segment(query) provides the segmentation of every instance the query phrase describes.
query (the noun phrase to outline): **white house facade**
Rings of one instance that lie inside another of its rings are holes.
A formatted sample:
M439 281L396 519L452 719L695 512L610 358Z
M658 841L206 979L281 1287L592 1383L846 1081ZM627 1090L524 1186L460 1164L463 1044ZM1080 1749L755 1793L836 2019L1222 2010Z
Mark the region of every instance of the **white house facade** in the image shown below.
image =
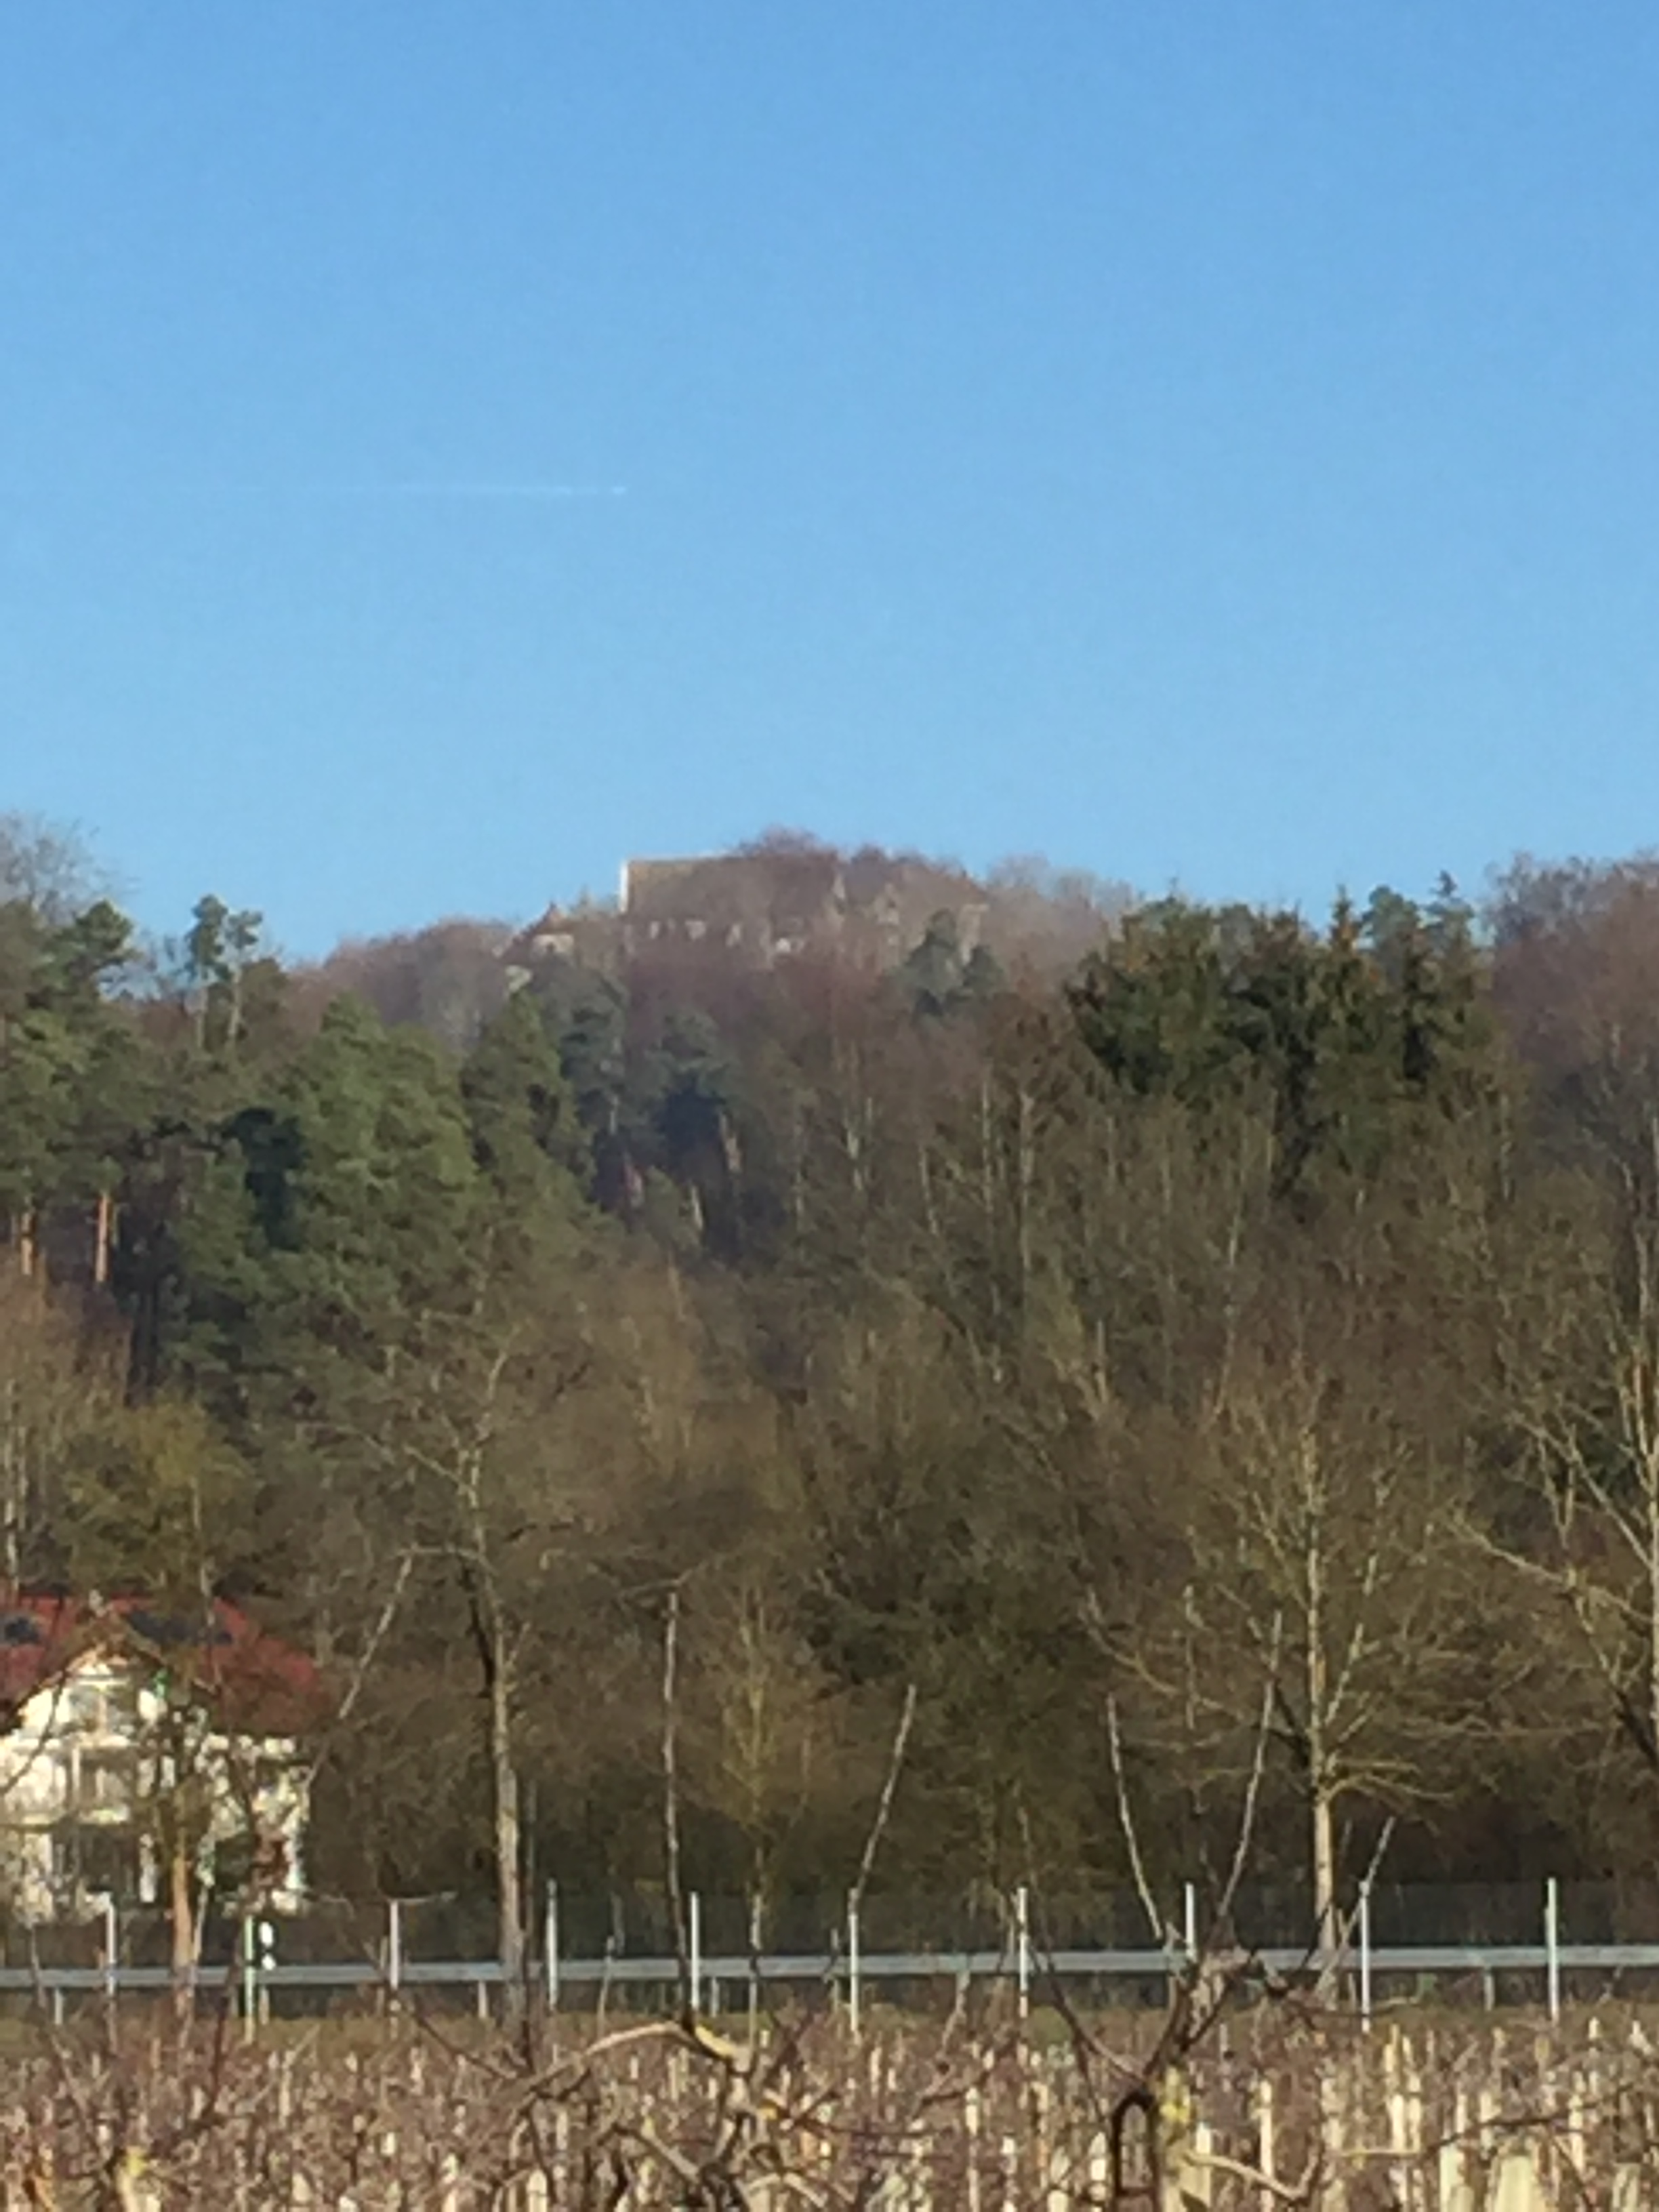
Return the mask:
M134 1631L155 1617L132 1611L46 1620L41 1607L0 1613L0 1644L13 1678L5 1733L0 1735L0 1910L28 1923L84 1917L104 1904L169 1905L181 1881L198 1904L211 1897L258 1901L263 1910L293 1911L304 1900L309 1747L290 1727L294 1698L247 1694L250 1668L235 1662L236 1633L216 1620L204 1635L169 1627L164 1643ZM285 1655L289 1692L296 1655Z

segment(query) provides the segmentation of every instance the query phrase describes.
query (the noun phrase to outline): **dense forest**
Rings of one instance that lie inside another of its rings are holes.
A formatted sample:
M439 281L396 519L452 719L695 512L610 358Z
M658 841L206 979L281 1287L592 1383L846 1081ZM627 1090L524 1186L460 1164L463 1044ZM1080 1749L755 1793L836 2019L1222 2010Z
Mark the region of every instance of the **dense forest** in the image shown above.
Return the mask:
M1126 907L1079 960L966 958L944 922L886 969L817 953L747 965L714 944L642 950L608 973L555 958L506 981L487 933L459 927L285 969L253 914L204 897L171 946L144 948L73 844L14 818L0 830L0 1561L14 1583L229 1595L314 1653L339 1689L311 1850L317 1886L351 1895L508 1892L526 1865L592 1890L662 1882L663 1662L673 1660L676 1774L686 1880L776 1901L850 1880L908 1705L915 1714L882 1855L885 1883L940 1895L1030 1878L1060 1892L1124 1880L1123 1796L1159 1884L1224 1860L1261 1741L1261 1865L1321 1898L1349 1889L1389 1822L1391 1871L1429 1879L1651 1871L1659 1822L1659 863L1515 866L1483 904L1381 892L1322 917L1166 899Z

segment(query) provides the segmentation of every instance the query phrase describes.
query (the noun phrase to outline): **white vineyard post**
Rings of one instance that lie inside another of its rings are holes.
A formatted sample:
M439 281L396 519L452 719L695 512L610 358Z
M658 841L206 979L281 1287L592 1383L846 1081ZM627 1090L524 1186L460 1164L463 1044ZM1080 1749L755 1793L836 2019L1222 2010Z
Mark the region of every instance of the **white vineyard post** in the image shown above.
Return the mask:
M1255 2098L1257 2133L1257 2166L1267 2186L1262 2189L1258 2200L1262 2212L1277 2212L1279 2199L1273 2185L1276 2178L1276 2143L1273 2092L1271 2076L1264 2072L1258 2079Z
M402 1988L404 1957L402 1899L393 1897L387 1901L387 1957L386 1977L388 1991L395 2002Z
M1559 2022L1560 2008L1559 1921L1559 1886L1556 1878L1552 1875L1546 1881L1544 1923L1545 1935L1547 2012L1552 2024Z
M689 1959L689 1996L690 2009L695 2016L702 2008L702 1935L701 1899L700 1892L690 1892L688 1899Z

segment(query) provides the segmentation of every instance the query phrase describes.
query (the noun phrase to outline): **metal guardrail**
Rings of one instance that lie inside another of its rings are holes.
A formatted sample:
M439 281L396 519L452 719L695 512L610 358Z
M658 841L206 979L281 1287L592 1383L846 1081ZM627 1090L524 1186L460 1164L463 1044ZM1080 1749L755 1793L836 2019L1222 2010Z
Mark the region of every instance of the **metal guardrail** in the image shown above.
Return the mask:
M791 1986L953 1980L1010 1981L1038 1994L1044 1979L1147 1980L1170 1978L1182 1970L1181 1954L1147 1948L1032 1950L1023 1962L1012 1950L921 1951L866 1954L854 1961L844 1954L780 1954L708 1955L696 1962L700 1987ZM1659 1943L1404 1945L1362 1953L1347 1946L1326 1957L1306 1948L1272 1948L1233 1955L1271 1977L1310 1978L1325 1968L1346 1975L1439 1977L1659 1972ZM396 1974L367 1958L197 1969L194 1986L205 1994L233 1983L265 1991L287 1990L396 1992L419 1988L491 1989L507 1978L499 1960L400 1960ZM118 1965L0 1967L0 1993L119 1993L169 1990L175 1984L170 1967ZM558 1960L553 1988L672 1986L683 1971L674 1958L614 1956ZM544 1989L550 1978L539 1961L527 1971L531 1987Z

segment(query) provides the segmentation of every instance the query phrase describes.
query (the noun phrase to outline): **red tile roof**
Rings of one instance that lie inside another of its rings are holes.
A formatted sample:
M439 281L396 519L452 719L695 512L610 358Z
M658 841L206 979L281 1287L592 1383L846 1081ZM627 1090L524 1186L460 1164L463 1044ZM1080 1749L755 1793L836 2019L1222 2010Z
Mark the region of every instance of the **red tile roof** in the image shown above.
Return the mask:
M13 1725L24 1704L43 1686L63 1676L76 1661L90 1651L127 1655L164 1670L212 1706L224 1725L244 1732L275 1735L300 1734L319 1724L328 1709L326 1690L316 1666L304 1653L264 1631L240 1608L216 1598L206 1616L168 1609L139 1595L94 1600L25 1591L0 1591L0 1729Z

